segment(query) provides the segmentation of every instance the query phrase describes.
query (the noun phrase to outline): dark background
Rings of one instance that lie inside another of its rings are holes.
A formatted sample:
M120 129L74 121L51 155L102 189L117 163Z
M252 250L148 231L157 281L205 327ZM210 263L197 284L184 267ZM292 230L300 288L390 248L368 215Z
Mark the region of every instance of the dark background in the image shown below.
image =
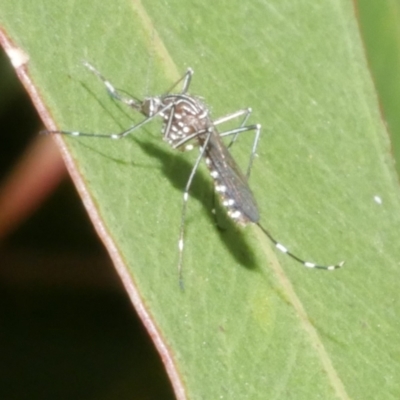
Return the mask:
M42 399L174 399L172 391L161 361L128 299L108 256L93 229L70 179L66 176L58 187L31 216L0 242L0 399ZM8 59L0 48L0 186L42 128L41 122L28 97L10 65Z

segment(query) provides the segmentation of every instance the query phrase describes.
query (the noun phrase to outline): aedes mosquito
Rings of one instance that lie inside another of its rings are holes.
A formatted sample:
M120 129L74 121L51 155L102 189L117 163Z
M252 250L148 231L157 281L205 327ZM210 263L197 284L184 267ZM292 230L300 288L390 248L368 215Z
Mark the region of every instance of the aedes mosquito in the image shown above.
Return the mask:
M144 120L119 133L109 134L86 133L75 131L44 131L48 134L61 134L75 136L84 136L113 139L121 139L132 133L157 117L162 118L163 122L162 131L163 139L175 149L183 151L192 150L196 144L200 150L184 189L178 246L179 252L178 268L180 284L183 288L182 271L186 210L189 197L189 191L200 162L204 158L207 166L214 181L215 190L221 199L222 205L226 207L228 216L238 224L245 225L252 223L257 225L278 249L306 267L315 269L334 270L343 266L344 262L334 265L321 265L304 260L292 253L275 239L260 223L260 218L257 204L248 182L261 131L261 124L245 125L252 112L252 108L242 109L214 120L211 119L210 112L208 108L200 98L187 94L192 78L193 70L189 68L183 76L163 95L151 97L147 97L142 101L132 97L127 97L118 90L97 70L90 64L85 61L84 65L101 80L112 97L138 111L145 116ZM255 135L246 176L241 171L228 149L236 140L239 134L248 131L254 131ZM237 118L243 118L238 128L219 133L216 126ZM184 85L179 93L171 93L182 80ZM227 147L220 138L228 136L233 137Z

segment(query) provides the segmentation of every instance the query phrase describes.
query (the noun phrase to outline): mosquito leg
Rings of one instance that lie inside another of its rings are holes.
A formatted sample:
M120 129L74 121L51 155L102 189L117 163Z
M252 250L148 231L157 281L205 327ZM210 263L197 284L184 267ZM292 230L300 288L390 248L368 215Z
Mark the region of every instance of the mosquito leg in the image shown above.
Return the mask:
M185 74L176 82L163 94L165 95L171 93L179 83L183 81L183 84L182 89L180 93L183 94L187 93L187 92L189 88L194 71L190 68L188 68Z
M231 120L237 118L244 116L244 117L239 127L235 129L221 133L219 137L223 137L232 135L232 138L230 142L227 147L228 149L234 144L238 137L240 133L248 131L255 130L256 132L253 144L248 166L246 172L246 176L249 180L253 162L255 157L259 139L260 135L261 125L255 125L245 126L252 112L252 108L242 109L235 112L219 118L214 121L214 125L218 125Z
M333 270L341 268L344 264L344 261L334 265L321 265L306 261L300 258L294 254L290 252L287 248L277 241L260 223L256 223L264 233L271 241L275 246L277 249L286 254L299 263L308 268L320 269L327 270Z
M252 111L251 107L246 109L242 109L219 118L218 119L214 121L214 125L217 125L231 120L240 117L244 115L244 117L239 127L241 128L245 126L249 117L250 117ZM240 132L234 135L227 147L228 149L233 145L237 138Z
M261 131L261 127L260 123L255 125L241 126L241 127L228 131L220 133L220 137L231 136L229 135L234 135L234 139L236 137L241 133L249 131L255 131L255 135L252 148L248 166L246 172L246 178L249 179L253 163L256 153Z
M131 97L127 97L123 95L112 85L110 81L109 81L94 67L88 62L84 62L83 65L87 68L101 80L105 86L109 94L112 98L140 111L140 109L142 102L139 100Z
M124 131L120 132L121 133L105 134L87 133L76 131L42 131L41 134L59 134L73 136L95 137L99 138L114 139L120 139L125 137L146 124L151 121L161 113L165 112L173 106L172 102L152 115L146 118L141 122L130 127Z
M189 197L189 192L192 182L201 160L204 156L206 150L211 136L213 132L212 130L209 130L206 138L200 150L199 154L193 167L190 175L186 184L183 195L183 199L181 217L180 229L178 245L179 254L178 267L179 280L179 284L182 290L184 289L182 270L183 258L184 242L185 222L186 218L187 204Z

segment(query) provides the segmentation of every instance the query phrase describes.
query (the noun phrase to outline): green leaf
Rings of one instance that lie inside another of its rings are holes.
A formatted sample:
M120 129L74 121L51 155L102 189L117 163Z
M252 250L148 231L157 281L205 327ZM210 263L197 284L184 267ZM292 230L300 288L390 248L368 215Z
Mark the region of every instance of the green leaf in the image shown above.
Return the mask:
M364 40L368 59L384 117L390 134L392 143L394 156L396 160L397 171L399 174L400 148L400 115L398 111L400 104L400 54L399 29L400 3L396 1L371 2L366 0L358 0L358 12L360 20L360 26Z
M250 183L259 204L263 225L295 253L308 260L329 263L347 260L344 269L331 273L304 269L285 255L278 254L257 227L238 228L226 220L227 230L217 230L211 210L213 203L211 182L205 167L201 166L192 188L187 219L184 258L185 291L179 290L176 266L178 258L177 244L182 203L182 192L196 155L176 153L162 142L157 121L124 140L116 142L89 138L65 138L68 150L66 157L75 161L75 167L70 167L93 219L114 260L130 296L163 357L179 399L258 399L274 398L297 399L399 399L399 299L396 274L399 268L399 192L390 147L365 59L352 4L347 1L257 1L187 2L172 0L167 2L87 1L36 2L0 5L1 24L16 45L29 55L28 71L59 129L101 133L118 132L142 118L108 98L101 83L82 66L82 61L90 61L115 85L138 97L163 93L190 65L195 71L191 92L203 97L216 117L251 105L254 111L250 121L263 124L263 132ZM243 134L232 152L242 167L248 161L252 138Z

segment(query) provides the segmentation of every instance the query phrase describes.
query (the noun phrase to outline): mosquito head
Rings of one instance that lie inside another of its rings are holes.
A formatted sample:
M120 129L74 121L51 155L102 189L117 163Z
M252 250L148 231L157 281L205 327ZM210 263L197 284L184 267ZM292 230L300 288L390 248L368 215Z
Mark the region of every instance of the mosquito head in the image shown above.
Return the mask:
M148 97L150 98L146 98L135 106L132 106L137 109L144 115L148 117L151 117L155 115L160 109L160 107L162 103L160 98L158 97Z

